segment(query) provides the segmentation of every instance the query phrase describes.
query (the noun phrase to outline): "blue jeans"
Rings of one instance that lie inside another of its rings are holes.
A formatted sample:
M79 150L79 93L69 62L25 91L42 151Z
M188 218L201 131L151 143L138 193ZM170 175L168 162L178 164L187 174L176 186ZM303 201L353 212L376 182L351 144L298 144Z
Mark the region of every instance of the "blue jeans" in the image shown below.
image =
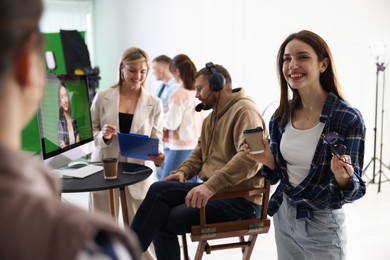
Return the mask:
M160 180L162 180L169 175L172 170L177 170L180 165L183 161L185 161L192 152L194 150L173 150L165 147L164 151L166 156ZM201 180L196 176L191 179L185 181L194 183L197 182L201 182Z
M198 183L183 183L167 181L156 182L150 187L146 196L138 210L132 222L131 227L138 236L139 240L144 251L146 251L150 244L153 242L158 260L173 260L180 259L180 248L177 236L191 232L191 225L199 225L199 208L188 208L185 204L185 198L188 192L193 188L202 184ZM247 219L260 216L261 206L252 203L242 198L236 198L230 199L209 201L206 207L206 221L210 223L243 219Z
M346 255L346 231L344 209L335 209L313 210L313 215L306 218L299 219L295 218L297 213L296 208L289 200L287 196L284 196L282 204L277 212L273 217L275 232L275 238L277 246L278 259L283 260L293 260L297 259L308 260L318 260L327 259L338 260L345 259Z

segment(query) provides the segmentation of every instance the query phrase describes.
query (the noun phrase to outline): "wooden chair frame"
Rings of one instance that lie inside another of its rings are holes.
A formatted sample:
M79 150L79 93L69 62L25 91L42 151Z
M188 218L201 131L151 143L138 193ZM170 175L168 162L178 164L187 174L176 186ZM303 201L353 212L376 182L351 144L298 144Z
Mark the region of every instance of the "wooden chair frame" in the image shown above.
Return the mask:
M241 248L243 255L242 259L249 260L253 250L258 234L268 233L270 226L270 220L267 216L267 209L269 200L270 186L268 182L264 179L264 187L248 190L216 194L210 199L212 200L243 197L263 194L261 216L258 218L234 221L206 224L206 218L205 207L200 208L200 225L194 226L191 227L191 240L194 242L199 241L194 260L201 260L204 252L209 254L213 251L234 248ZM232 237L238 237L240 241L236 242L210 245L208 241L211 240L227 238L231 238ZM183 251L185 260L189 260L186 235L182 235L182 239Z

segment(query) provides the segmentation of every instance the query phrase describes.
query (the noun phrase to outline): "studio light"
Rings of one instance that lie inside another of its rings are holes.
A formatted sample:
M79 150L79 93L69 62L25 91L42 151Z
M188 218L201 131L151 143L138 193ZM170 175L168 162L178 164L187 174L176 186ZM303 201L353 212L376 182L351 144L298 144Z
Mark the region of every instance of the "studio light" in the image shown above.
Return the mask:
M383 130L384 110L385 76L385 70L388 63L385 63L386 51L386 42L377 40L379 41L372 41L369 46L371 55L376 61L377 70L376 73L376 91L375 108L374 143L374 149L373 157L364 169L363 172L364 174L372 162L373 168L373 173L372 178L368 183L375 183L376 176L380 177L379 178L378 183L378 193L381 189L382 175L386 178L386 181L390 181L388 177L383 173L382 167L389 169L389 167L384 164L382 160L383 140ZM378 159L376 154L377 148L377 136L378 114L378 107L379 85L379 74L381 71L383 76L382 85L382 89L381 93L382 97L381 117L380 126L380 145L379 149L380 153ZM376 172L376 164L377 160L379 164L379 170L380 171Z

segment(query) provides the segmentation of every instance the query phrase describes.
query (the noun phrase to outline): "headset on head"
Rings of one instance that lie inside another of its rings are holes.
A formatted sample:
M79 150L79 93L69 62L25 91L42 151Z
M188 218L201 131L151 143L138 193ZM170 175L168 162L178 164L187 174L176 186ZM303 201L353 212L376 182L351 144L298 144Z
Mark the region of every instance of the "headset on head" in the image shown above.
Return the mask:
M213 62L208 62L207 64L206 62L206 67L211 73L211 74L208 80L209 82L210 89L214 92L218 92L222 90L225 84L225 79L223 75L221 73L217 72L215 65L214 66Z

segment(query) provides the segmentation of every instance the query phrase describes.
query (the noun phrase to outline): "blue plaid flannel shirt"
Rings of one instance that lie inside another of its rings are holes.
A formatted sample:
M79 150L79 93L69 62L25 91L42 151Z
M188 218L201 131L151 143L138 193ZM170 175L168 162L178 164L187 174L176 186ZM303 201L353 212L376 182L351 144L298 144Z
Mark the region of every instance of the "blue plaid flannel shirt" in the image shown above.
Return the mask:
M274 171L265 166L262 172L271 185L281 181L272 196L269 203L268 212L270 216L274 215L283 201L283 193L287 196L292 203L297 206L297 218L302 218L310 216L313 210L326 209L336 209L341 208L343 204L352 202L364 196L366 189L365 184L361 178L364 159L364 145L366 128L361 113L357 110L338 98L335 94L329 93L320 116L320 122L325 123L323 133L336 132L344 139L338 143L343 144L348 148L346 154L350 155L354 168L354 172L351 177L348 184L344 189L340 189L331 170L330 165L332 154L329 147L320 138L311 164L309 174L297 187L293 187L289 182L286 168L286 164L280 152L280 143L286 124L279 126L279 123L282 117L275 118L271 118L269 125L270 135L270 145L276 161L276 167Z

